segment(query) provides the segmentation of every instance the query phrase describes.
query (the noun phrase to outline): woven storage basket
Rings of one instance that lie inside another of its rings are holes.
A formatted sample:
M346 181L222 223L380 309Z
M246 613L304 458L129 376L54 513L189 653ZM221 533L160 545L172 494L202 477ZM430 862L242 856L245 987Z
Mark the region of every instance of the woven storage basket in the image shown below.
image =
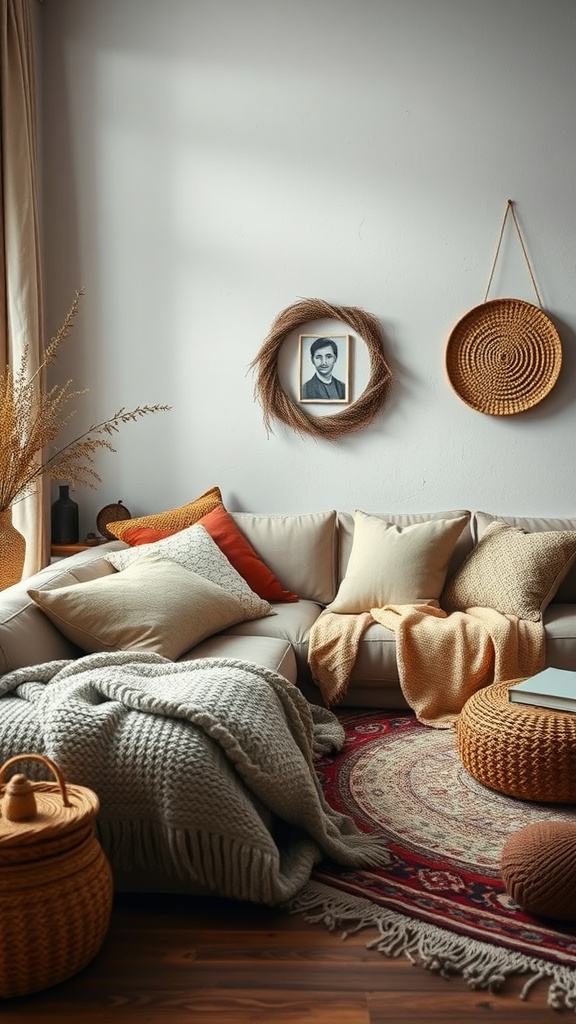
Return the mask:
M561 341L553 323L539 307L519 299L501 298L482 303L471 310L457 323L450 335L446 350L446 371L453 390L473 410L492 415L511 415L525 411L543 400L554 386L560 373L562 358Z
M464 766L473 777L494 790L525 800L555 803L576 803L576 714L511 702L508 698L508 687L519 680L511 680L483 688L468 699L457 720L457 749Z
M110 867L95 834L94 823L99 804L96 794L87 788L66 783L58 766L49 759L37 754L23 754L7 761L0 770L2 813L0 820L0 920L2 924L3 940L0 946L0 997L7 998L35 992L63 981L84 967L98 951L105 937L111 913L113 889ZM42 761L53 772L58 782L29 782L23 774L15 775L4 785L7 769L27 759Z

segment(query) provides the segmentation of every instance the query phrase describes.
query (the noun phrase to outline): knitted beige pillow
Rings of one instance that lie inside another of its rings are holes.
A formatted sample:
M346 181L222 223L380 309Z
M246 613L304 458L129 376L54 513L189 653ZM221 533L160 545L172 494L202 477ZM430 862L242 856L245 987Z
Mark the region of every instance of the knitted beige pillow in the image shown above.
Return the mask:
M354 514L354 530L352 548L346 571L335 598L328 606L328 610L339 613L359 613L390 604L430 603L437 601L444 585L449 561L459 536L469 520L469 514L450 520L440 519L417 523L402 527L358 510Z
M176 531L191 526L201 518L222 503L222 496L219 487L214 487L185 505L162 512L125 520L107 523L106 528L108 532L117 538L122 540L126 532L132 530L136 527L151 527L159 529Z
M496 520L488 526L476 546L453 577L448 581L440 600L441 606L448 612L475 607L487 607L525 620L538 621L567 573L576 559L576 531L550 531L529 533Z
M209 636L248 618L241 600L218 585L166 558L150 553L125 570L84 583L45 589L30 589L28 593L61 633L86 652L129 650L152 651L174 660Z

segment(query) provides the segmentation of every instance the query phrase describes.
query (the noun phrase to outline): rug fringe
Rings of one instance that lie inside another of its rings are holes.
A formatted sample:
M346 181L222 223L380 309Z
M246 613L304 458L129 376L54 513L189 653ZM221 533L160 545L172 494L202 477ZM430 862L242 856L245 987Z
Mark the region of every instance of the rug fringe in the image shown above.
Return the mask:
M292 913L303 913L308 923L322 923L331 931L344 928L342 939L367 928L377 928L378 936L367 944L367 948L374 949L390 957L405 956L414 964L448 977L455 974L461 975L470 988L499 991L508 977L517 974L529 974L520 994L520 999L526 999L532 986L543 979L549 981L547 1002L551 1008L576 1010L576 970L478 941L375 905L369 900L346 894L316 881L310 881L285 907Z

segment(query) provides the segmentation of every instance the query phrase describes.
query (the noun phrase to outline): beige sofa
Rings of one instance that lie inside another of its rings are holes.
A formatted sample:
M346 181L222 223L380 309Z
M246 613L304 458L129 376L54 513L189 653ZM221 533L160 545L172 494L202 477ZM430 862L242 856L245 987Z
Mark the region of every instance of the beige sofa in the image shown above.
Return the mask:
M309 699L321 704L318 688L311 682L307 661L310 628L323 608L332 604L347 573L354 541L355 513L328 511L318 513L282 516L241 512L233 513L234 521L258 554L286 588L300 595L298 602L274 604L274 614L238 623L208 638L180 656L185 660L206 657L229 657L255 662L277 670L291 681L297 683ZM28 595L28 588L58 587L90 581L115 571L106 557L108 553L128 548L122 541L113 541L52 564L30 578L0 594L0 675L14 668L59 659L75 658L83 653L55 627ZM351 706L393 708L405 707L397 671L395 635L385 627L373 622L362 635L344 704ZM576 520L502 517L483 512L451 511L410 515L379 513L369 515L399 532L420 524L463 520L464 525L444 569L450 581L495 518L530 535L571 531L576 544ZM576 670L576 584L575 554L564 553L564 568L554 575L553 587L546 583L543 618L545 629L547 664ZM499 561L494 573L506 570Z

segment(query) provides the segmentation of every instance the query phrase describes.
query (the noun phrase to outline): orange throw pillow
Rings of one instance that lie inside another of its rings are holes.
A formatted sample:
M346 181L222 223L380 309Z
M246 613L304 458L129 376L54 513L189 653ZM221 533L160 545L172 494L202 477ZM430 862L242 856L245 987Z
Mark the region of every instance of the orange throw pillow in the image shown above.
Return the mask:
M163 536L167 536L172 532L177 532L192 525L223 501L219 487L213 487L193 501L183 506L160 513L114 522L107 524L107 530L117 538L124 541L126 532L131 531L138 527L147 527L167 531Z
M144 527L133 526L123 533L122 540L130 546L137 546L155 542L179 532L179 529L162 529L143 526Z
M267 601L285 603L299 601L298 595L283 588L282 584L263 561L237 526L224 505L221 504L198 521L206 530L237 571L241 575L256 594Z

